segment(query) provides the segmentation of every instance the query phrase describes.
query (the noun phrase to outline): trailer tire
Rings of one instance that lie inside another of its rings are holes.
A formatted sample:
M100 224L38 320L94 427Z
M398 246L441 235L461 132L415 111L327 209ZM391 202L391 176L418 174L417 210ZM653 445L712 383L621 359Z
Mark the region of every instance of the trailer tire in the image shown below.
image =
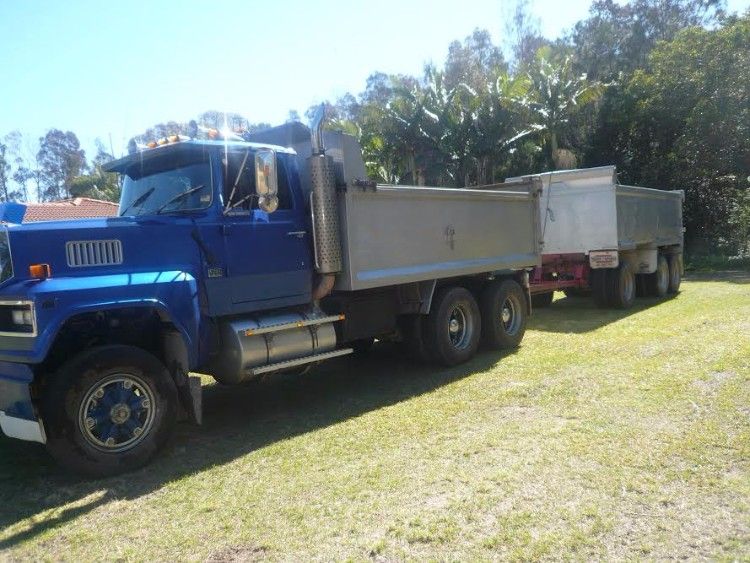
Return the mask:
M635 276L630 266L626 263L621 263L617 268L608 271L607 280L607 291L608 301L611 306L620 309L627 309L631 307L635 299L636 288L635 287Z
M554 296L554 292L546 292L544 293L532 294L531 299L532 306L536 308L543 308L548 307L552 304Z
M73 472L93 477L111 476L143 467L157 453L171 434L176 420L178 400L175 384L165 366L152 354L133 346L114 345L93 348L76 355L53 374L42 396L41 409L47 435L47 449L60 465Z
M433 300L431 310L425 319L423 325L426 347L431 358L435 361L445 366L454 366L467 361L476 353L480 339L482 326L479 308L473 295L466 288L453 286L442 288Z
M657 261L657 267L655 273L644 275L643 278L645 294L647 296L660 298L665 296L668 292L670 280L670 271L668 262L665 256L659 254Z
M598 307L608 307L610 304L608 288L609 269L592 269L590 273L590 283L592 291L592 295L595 303Z
M498 350L518 347L523 338L526 329L527 313L524 292L520 285L512 279L499 282L492 282L487 285L482 292L480 300L480 307L482 318L482 342L485 348Z
M669 256L668 262L669 276L668 293L673 294L678 293L680 288L682 271L681 258L680 254L674 254Z

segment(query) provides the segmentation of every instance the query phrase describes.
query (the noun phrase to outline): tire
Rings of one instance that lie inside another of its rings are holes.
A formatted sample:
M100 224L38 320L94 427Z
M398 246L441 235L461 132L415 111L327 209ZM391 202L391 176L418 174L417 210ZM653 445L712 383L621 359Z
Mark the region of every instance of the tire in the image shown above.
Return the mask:
M670 255L668 260L669 276L668 293L673 294L677 294L679 291L681 283L682 268L681 259L682 261L681 255L677 254Z
M479 308L471 292L462 287L447 287L440 290L433 300L430 313L424 320L424 341L430 356L433 360L445 366L454 366L465 362L475 355L479 344L481 333L481 321Z
M399 324L403 340L402 344L404 351L408 357L415 361L424 363L432 361L430 353L425 340L424 324L426 319L426 315L413 314L409 315L404 315L399 318Z
M610 306L608 287L609 269L592 269L590 272L590 283L592 290L592 294L595 304L599 307L606 307Z
M635 287L635 276L630 266L626 263L621 263L618 268L610 270L607 276L607 295L610 306L620 309L627 309L631 307L635 299L636 288Z
M657 261L657 266L656 271L652 274L643 275L644 292L645 296L661 298L665 296L668 292L670 277L670 271L668 262L665 256L659 254Z
M166 368L156 357L140 348L116 345L90 349L72 358L50 377L48 386L43 393L41 407L47 435L47 449L60 465L73 472L93 477L106 477L134 470L147 464L170 436L176 420L178 401L176 387Z
M552 303L554 296L554 292L544 292L546 293L532 294L531 299L532 307L538 308L542 308L549 307Z
M523 290L519 284L511 279L506 281L491 282L483 290L480 300L480 309L482 317L482 343L487 348L497 350L516 348L522 340L526 329L527 317L526 301Z

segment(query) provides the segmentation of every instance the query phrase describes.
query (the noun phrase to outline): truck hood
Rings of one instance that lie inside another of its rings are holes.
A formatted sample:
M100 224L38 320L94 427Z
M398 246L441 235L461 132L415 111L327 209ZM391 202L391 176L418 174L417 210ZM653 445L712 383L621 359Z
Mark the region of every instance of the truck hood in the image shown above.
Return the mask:
M49 264L53 278L108 275L115 274L181 270L195 275L202 265L198 246L191 236L196 227L189 217L164 216L145 218L123 217L43 222L6 226L14 276L2 282L2 287L21 282L36 283L29 275L29 266L35 264Z

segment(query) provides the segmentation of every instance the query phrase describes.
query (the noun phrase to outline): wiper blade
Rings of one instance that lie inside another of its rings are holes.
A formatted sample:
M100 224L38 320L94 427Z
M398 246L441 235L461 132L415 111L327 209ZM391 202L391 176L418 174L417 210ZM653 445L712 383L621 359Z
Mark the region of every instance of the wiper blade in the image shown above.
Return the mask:
M201 184L201 185L191 188L174 196L166 202L156 210L155 214L159 214L168 206L178 201L195 192L204 188L206 184Z
M130 203L120 214L120 216L125 216L126 212L134 207L141 206L152 194L155 190L155 187L151 187L142 194L137 198Z

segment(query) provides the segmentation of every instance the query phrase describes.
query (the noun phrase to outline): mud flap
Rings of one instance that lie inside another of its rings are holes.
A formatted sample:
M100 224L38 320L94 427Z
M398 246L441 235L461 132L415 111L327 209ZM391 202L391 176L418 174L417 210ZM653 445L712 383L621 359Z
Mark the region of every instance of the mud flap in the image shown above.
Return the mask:
M198 376L189 376L181 371L173 375L174 377L181 409L183 416L179 418L186 419L198 425L202 425L202 391L201 378Z

